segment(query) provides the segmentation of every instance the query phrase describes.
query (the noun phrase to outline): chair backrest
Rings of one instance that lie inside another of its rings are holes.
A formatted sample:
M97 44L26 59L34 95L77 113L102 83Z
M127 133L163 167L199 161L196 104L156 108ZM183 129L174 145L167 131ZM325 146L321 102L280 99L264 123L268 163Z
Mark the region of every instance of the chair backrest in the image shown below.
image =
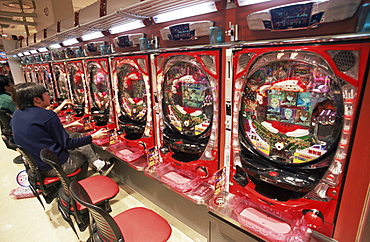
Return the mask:
M16 145L16 150L22 155L27 172L30 178L37 180L37 182L41 182L42 177L40 172L36 161L33 157L26 149L19 145Z
M12 133L11 124L10 126L11 117L10 113L9 113L5 110L4 109L0 109L0 125L1 129L3 132L6 131L11 134Z
M72 197L79 203L84 206L88 208L89 212L96 224L99 237L104 241L124 241L123 236L119 227L115 221L108 212L101 208L97 206L93 205L91 199L85 189L76 181L72 181L70 185L70 189Z
M48 195L46 186L44 185L43 178L39 169L37 163L33 157L26 149L19 145L14 144L15 148L21 155L23 159L24 166L25 166L28 177L28 182L29 180L30 187L33 193L39 201L43 208L45 209L44 205L39 196L37 189L41 189L45 199L47 203L50 203L55 196L54 194L50 193L50 195Z
M41 160L50 165L51 165L54 170L59 178L61 182L63 190L65 194L65 195L70 196L69 185L70 187L70 180L67 175L63 170L60 164L58 159L53 152L46 148L45 148L41 150L40 155Z
M11 114L5 110L4 109L0 109L0 122L1 136L3 140L7 147L7 148L15 150L15 146L14 146L12 138L13 136L12 129L10 124L11 118Z

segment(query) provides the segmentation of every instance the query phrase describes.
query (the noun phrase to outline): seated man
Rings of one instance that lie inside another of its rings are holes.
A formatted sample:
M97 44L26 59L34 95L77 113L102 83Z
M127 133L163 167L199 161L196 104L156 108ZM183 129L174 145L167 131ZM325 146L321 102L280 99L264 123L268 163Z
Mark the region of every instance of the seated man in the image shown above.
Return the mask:
M12 99L11 94L14 84L13 80L10 76L0 75L0 109L2 109L11 114L15 111L16 107Z
M88 144L92 143L92 139L98 139L106 135L107 131L102 129L91 135L83 137L71 138L65 130L55 112L48 109L50 105L50 98L44 86L40 84L31 82L18 84L14 86L13 99L18 108L14 113L11 121L15 143L28 150L38 163L41 173L46 176L56 176L55 172L50 165L43 162L40 158L40 151L44 148L48 148L56 155L60 162L64 171L69 174L81 167L87 160L101 175L106 175L113 168L113 163L100 160L98 156Z
M13 138L12 131L10 124L11 117L16 108L16 106L12 99L11 94L14 85L12 77L4 75L0 75L0 123L2 136L1 136L7 148L12 149L16 149L12 141ZM21 155L12 160L16 164L23 164L23 161Z

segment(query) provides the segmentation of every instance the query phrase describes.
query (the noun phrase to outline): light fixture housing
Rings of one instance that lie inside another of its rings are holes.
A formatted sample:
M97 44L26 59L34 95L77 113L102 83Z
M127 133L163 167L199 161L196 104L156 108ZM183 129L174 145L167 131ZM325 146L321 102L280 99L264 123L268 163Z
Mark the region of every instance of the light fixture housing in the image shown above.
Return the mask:
M140 28L145 27L144 23L140 20L139 20L132 22L128 23L118 26L114 27L108 30L112 34L114 34L131 30Z
M36 50L30 50L30 53L33 54L37 54L39 52Z
M155 23L161 23L179 19L195 16L218 11L215 2L207 2L209 3L204 3L176 10L169 12L164 13L154 16L153 19Z
M93 32L82 36L81 39L84 41L86 41L99 38L104 37L103 33L100 31L95 31L97 32Z
M26 56L31 55L30 52L26 51L22 53L24 54L22 55Z

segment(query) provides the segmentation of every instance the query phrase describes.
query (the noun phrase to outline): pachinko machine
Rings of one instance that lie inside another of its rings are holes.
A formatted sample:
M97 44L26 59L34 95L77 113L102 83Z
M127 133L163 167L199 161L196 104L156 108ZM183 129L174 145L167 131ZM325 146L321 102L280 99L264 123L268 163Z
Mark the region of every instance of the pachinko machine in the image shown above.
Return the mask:
M234 82L232 91L233 102L231 148L231 184L229 191L233 196L226 201L219 197L215 198L211 206L216 211L221 207L230 209L228 216L232 218L248 231L268 241L307 241L312 233L319 233L331 238L335 224L351 151L351 143L356 137L355 130L357 113L360 112L359 105L368 63L369 45L365 43L349 43L344 44L269 47L263 48L247 48L233 51Z
M219 96L221 86L220 79L220 50L210 50L202 51L167 53L161 53L155 57L155 62L157 82L157 94L159 113L157 120L157 144L159 156L158 164L153 164L148 170L149 176L155 174L160 180L182 195L198 203L204 203L213 192L212 181L213 175L219 168L219 152L218 148L219 136L219 107L220 103Z
M150 75L149 55L128 55L126 56L116 57L112 58L112 64L114 99L115 104L117 129L119 137L119 142L109 147L108 150L137 170L143 170L148 164L145 153L146 150L154 147L153 117L152 110L152 101Z
M90 120L92 132L94 132L102 128L108 129L112 133L111 136L96 140L93 141L99 145L105 145L111 142L109 138L115 138L115 123L114 110L112 100L112 96L110 79L109 72L109 63L107 58L96 58L92 59L88 59L84 62L86 74L86 81L88 101L89 111L91 115Z

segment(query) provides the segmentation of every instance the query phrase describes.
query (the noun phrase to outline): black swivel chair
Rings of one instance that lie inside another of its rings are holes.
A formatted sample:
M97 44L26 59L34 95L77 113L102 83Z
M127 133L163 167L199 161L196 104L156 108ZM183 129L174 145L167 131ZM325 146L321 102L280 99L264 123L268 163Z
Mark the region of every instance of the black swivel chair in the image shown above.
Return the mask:
M83 231L89 226L89 215L86 207L77 204L71 196L69 188L71 180L63 170L56 156L47 148L41 150L40 157L44 162L52 166L59 178L62 185L58 193L58 209L61 213L63 217L69 224L78 237L78 235L72 221L71 216L74 216L80 230ZM110 212L111 208L109 202L113 198L119 193L119 186L109 177L100 175L96 175L78 181L78 183L87 190L93 202L91 202L104 210Z
M8 149L16 150L16 146L14 144L13 140L13 136L12 129L10 125L11 118L12 118L10 113L7 111L3 109L0 109L0 126L2 135L1 136L5 144ZM16 164L23 164L23 161L21 156L18 156L12 160Z
M89 195L81 184L73 180L70 185L71 196L79 203L84 206L87 207L92 218L91 221L90 228L92 228L90 237L88 241L99 242L103 241L116 242L134 242L138 241L153 242L162 242L166 241L170 238L172 231L171 227L165 219L153 211L143 207L137 207L129 209L113 217L109 213L97 206L93 205Z
M15 145L17 151L23 156L24 163L28 177L29 185L30 183L30 188L33 193L39 201L44 209L45 209L44 205L39 195L39 191L40 191L46 203L49 204L53 201L53 199L57 197L57 194L61 184L59 177L49 177L43 176L39 169L37 162L34 158L26 149L19 145ZM71 177L76 177L82 171L79 169L67 176Z

